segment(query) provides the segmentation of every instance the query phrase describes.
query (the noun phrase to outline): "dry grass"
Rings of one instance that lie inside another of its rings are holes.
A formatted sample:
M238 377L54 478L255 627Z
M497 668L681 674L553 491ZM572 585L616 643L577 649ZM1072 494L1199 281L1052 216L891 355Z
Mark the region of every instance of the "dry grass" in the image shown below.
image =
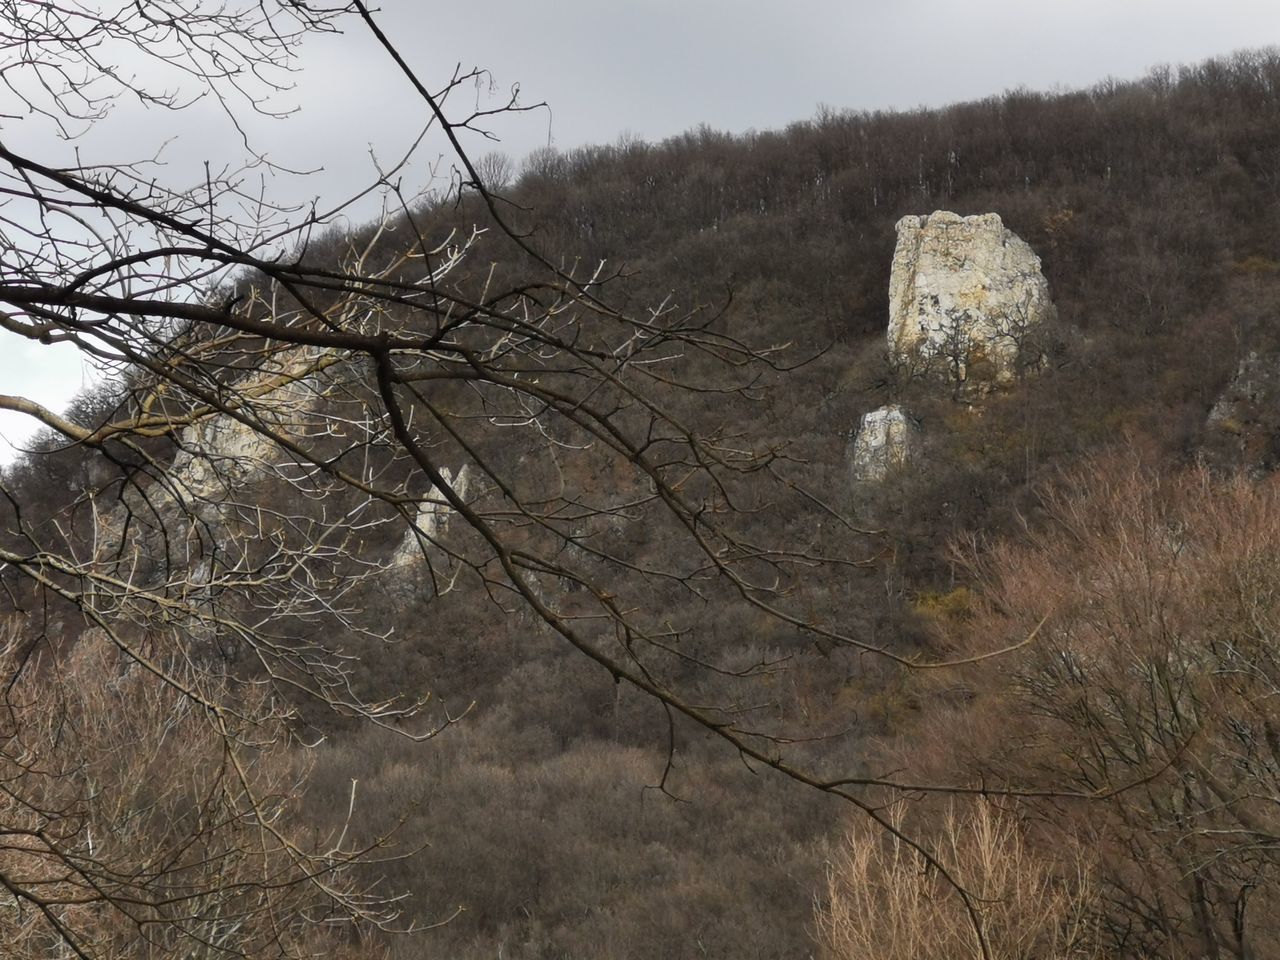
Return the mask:
M1075 960L1098 956L1092 945L1096 897L1087 861L1078 848L1064 851L1061 861L1052 861L1031 848L1016 817L986 801L963 809L951 808L945 815L934 846L941 860L950 866L977 903L993 960ZM919 853L869 820L855 821L829 864L826 901L817 912L824 955L831 960L897 960L982 958L977 933L957 891L926 864ZM893 813L895 825L904 826L901 806Z

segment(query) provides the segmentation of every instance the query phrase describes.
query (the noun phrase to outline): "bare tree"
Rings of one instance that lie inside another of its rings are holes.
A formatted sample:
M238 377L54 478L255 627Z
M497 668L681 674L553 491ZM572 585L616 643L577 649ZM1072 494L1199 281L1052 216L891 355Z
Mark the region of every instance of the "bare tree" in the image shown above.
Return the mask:
M9 683L3 713L0 873L0 923L8 955L16 957L85 956L267 957L299 953L320 922L341 919L334 907L362 905L366 920L380 923L391 917L382 897L365 894L344 871L347 865L370 854L348 843L344 823L333 823L322 844L307 850L300 824L289 817L306 774L301 757L258 721L259 741L232 752L192 699L171 687L153 684L97 631L86 632L69 654L56 658L41 654L19 667L28 652L19 622L4 623L3 663Z
M1047 523L1027 543L997 546L975 561L985 582L985 611L960 631L983 645L995 634L1015 635L1028 623L1040 622L1040 642L975 680L975 721L952 724L976 775L987 782L1091 793L1100 801L1072 814L1045 800L1045 822L1085 825L1100 855L1096 870L1110 948L1125 956L1186 955L1247 958L1274 955L1279 826L1274 811L1280 765L1276 697L1280 675L1274 646L1279 578L1274 546L1280 531L1280 501L1275 484L1216 478L1201 470L1168 477L1127 454L1090 464L1044 495ZM1020 731L1014 738L995 736L998 729Z
M238 173L209 174L195 190L166 189L145 163L52 162L0 140L0 174L11 211L3 222L0 328L37 343L70 343L109 372L118 388L107 403L71 418L21 397L0 397L0 407L33 416L49 431L39 456L6 476L0 575L23 618L6 671L11 686L27 678L41 650L62 658L90 631L121 654L131 677L182 703L214 739L235 827L256 836L255 868L267 871L244 914L395 926L394 900L367 896L333 879L335 869L364 855L325 840L306 843L286 825L288 808L257 787L257 757L302 731L316 707L427 739L458 718L429 708L420 691L364 689L355 678L352 643L394 639L359 598L405 562L430 597L463 585L537 621L613 676L724 741L746 761L849 799L905 843L911 843L861 792L867 787L928 789L881 778L820 776L791 758L788 731L759 725L742 697L707 701L705 683L755 675L692 638L671 608L672 597L744 607L771 625L910 665L914 661L842 630L839 610L814 612L815 584L861 562L865 532L836 514L850 560L827 554L802 535L790 546L764 539L758 517L784 500L834 515L798 481L784 450L759 444L734 424L786 362L782 345L745 343L724 332L713 309L662 304L636 314L611 305L619 274L606 264L553 264L513 222L492 189L506 174L497 160L476 168L460 140L518 102L455 108L450 96L479 75L459 70L433 91L414 74L363 3L234 2L216 7L150 0L104 16L93 4L4 6L5 80L27 110L70 136L108 122L111 99L127 94L158 109L181 109L193 95L212 96L234 120L242 109L270 110L300 41L314 31L366 29L419 97L428 130L452 149L453 171L437 202L413 207L395 182L396 164L376 177L389 211L357 242L323 231L345 202L298 212L251 199ZM298 954L293 936L219 938L198 924L242 910L223 896L225 872L200 875L176 906L92 878L127 871L118 848L78 875L75 899L51 900L23 879L26 862L0 861L0 879L34 931L88 957L112 954L76 917L99 908L131 919L136 939L198 938L211 955ZM108 52L116 45L181 76L179 87L127 79ZM93 819L44 840L49 861L73 868ZM41 478L74 453L73 496L52 499ZM979 911L959 889L984 954ZM954 883L944 861L920 847L917 853Z

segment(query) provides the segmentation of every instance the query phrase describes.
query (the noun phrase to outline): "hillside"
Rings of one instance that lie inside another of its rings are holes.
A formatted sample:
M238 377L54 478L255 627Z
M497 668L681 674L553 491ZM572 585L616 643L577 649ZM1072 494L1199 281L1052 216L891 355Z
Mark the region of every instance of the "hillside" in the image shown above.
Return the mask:
M269 718L304 822L341 836L378 854L342 875L407 895L396 923L450 922L417 938L355 931L340 938L352 957L786 958L821 955L844 832L860 808L911 797L910 830L936 839L948 800L887 782L1043 793L1007 806L1061 888L1066 835L1090 853L1088 916L1058 956L1274 956L1275 815L1265 800L1276 773L1274 674L1276 396L1258 384L1280 355L1280 53L1268 49L1059 95L1014 92L940 110L821 115L783 130L733 137L703 128L671 140L537 153L495 189L519 243L490 226L485 196L442 197L352 236L326 235L299 247L295 267L245 263L225 290L225 323L181 317L149 342L130 341L133 360L3 477L3 577L15 663L67 664L102 639L197 692L228 738L247 745ZM1039 255L1057 313L1042 372L970 403L892 369L885 343L896 222L938 210L996 214ZM907 402L927 438L917 463L877 485L853 482L849 449L861 415L888 402ZM240 683L262 698L236 727ZM424 719L442 732L421 742L401 735ZM972 657L981 662L937 672L910 666Z

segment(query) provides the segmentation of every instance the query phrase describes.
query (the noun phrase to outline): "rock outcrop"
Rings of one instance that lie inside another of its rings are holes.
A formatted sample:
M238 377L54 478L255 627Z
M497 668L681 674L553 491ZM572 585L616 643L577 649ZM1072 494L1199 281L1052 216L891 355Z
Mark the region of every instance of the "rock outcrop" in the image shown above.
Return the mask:
M930 377L947 381L955 399L973 402L996 387L1010 384L1043 362L1043 326L1056 315L1039 259L1027 243L1005 228L997 213L963 217L945 210L925 216L905 216L899 221L890 281L889 356L903 378ZM864 414L850 451L852 476L859 483L878 483L919 454L922 437L918 422L897 403Z
M168 580L170 586L183 585L188 597L198 595L214 576L209 555L220 552L223 564L248 541L240 530L259 507L252 484L274 480L288 481L305 474L274 441L235 416L193 404L191 419L178 433L178 450L167 470L152 477L156 482L144 485L127 484L99 501L95 483L88 485L87 496L95 521L94 554L108 572L123 561L131 564L129 581L136 586L155 590ZM285 440L305 440L316 427L316 409L324 393L318 374L337 362L337 354L301 348L284 351L227 390L227 404L251 422Z
M898 404L890 404L863 415L853 442L851 458L853 476L856 481L877 483L882 481L894 470L905 466L910 460L917 447L919 427Z
M890 315L888 333L890 357L910 374L928 372L943 375L955 386L971 393L1014 381L1020 372L1037 364L1041 352L1032 345L1034 331L1055 314L1039 259L1027 243L1005 228L997 213L963 217L944 210L925 216L905 216L897 223L897 239L890 281Z
M169 471L173 488L184 500L196 504L214 502L235 492L243 483L264 474L282 459L282 451L272 439L237 418L216 412L183 428L179 440L180 449ZM322 390L316 375L337 360L337 355L300 348L284 352L235 387L236 398L243 401L241 408L252 421L286 440L305 437Z
M439 539L445 532L454 511L444 496L435 486L431 486L419 502L414 526L409 529L391 559L392 565L398 567L408 566L426 559L435 565L438 561L446 567L451 567L451 560L439 545ZM465 464L455 475L447 468L441 468L442 479L453 492L465 500L467 496L470 476L468 468Z
M1210 460L1223 467L1240 468L1259 474L1270 472L1280 467L1280 355L1251 352L1238 363L1237 373L1213 405L1208 416L1205 452Z

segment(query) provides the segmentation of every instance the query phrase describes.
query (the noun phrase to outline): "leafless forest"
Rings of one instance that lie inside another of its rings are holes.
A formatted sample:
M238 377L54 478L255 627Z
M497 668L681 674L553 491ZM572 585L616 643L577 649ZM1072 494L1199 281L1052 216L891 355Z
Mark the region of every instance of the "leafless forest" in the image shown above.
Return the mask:
M214 173L196 190L165 190L141 162L67 166L14 135L0 137L0 327L37 344L72 343L108 375L64 412L0 394L45 430L0 479L0 942L16 958L694 958L1280 958L1280 484L1280 320L1280 52L1250 52L1055 96L1013 92L936 111L821 114L782 130L734 137L703 128L657 144L637 141L515 158L465 151L462 137L522 105L468 106L476 75L415 76L364 4L273 1L171 11L153 1L94 15L88 5L0 4L7 96L71 133L109 122L112 99L127 95L179 110L183 97L110 69L113 44L150 56L235 112L262 108L306 35L336 29L371 32L420 98L428 133L453 150L432 192L408 194L391 168L378 184L389 212L355 231L331 226L343 204L297 210L248 197L240 171ZM895 221L939 209L996 213L1040 254L1058 310L1040 372L971 404L889 363L884 336ZM920 460L877 486L852 482L848 451L861 413L908 400L927 436Z

